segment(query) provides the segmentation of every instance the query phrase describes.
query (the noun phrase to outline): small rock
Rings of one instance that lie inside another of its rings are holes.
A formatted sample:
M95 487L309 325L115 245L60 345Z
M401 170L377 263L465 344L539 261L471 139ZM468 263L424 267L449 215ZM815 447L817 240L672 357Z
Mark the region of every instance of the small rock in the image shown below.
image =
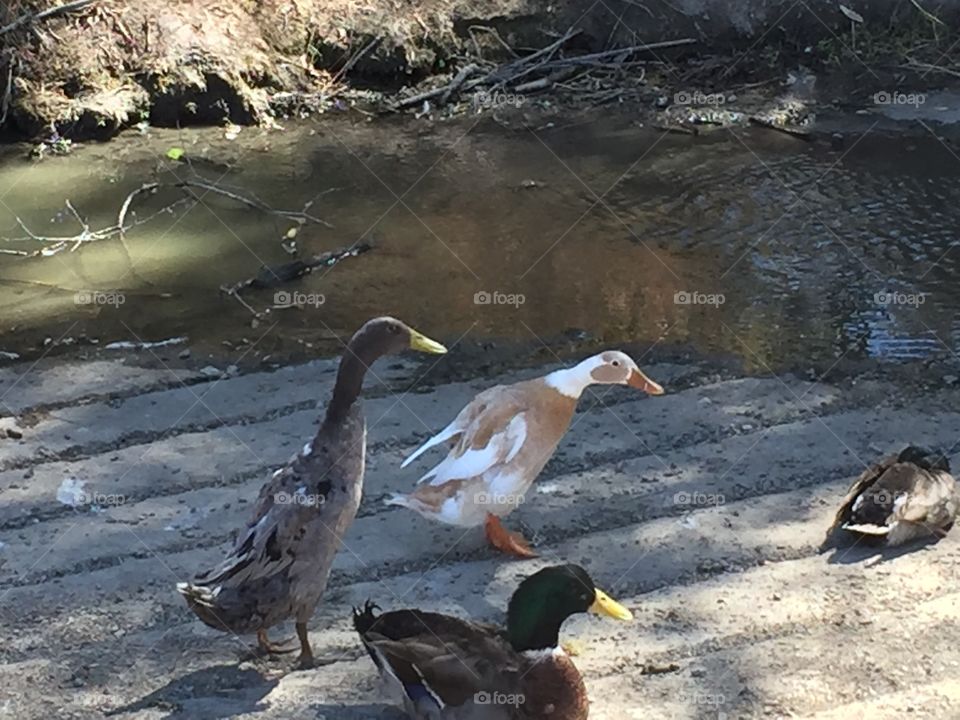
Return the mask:
M190 358L192 352L188 349L186 349L181 351L177 356L181 359L186 359Z
M948 384L956 384L958 381L958 377L955 375L945 375L942 380Z
M220 377L221 371L217 368L211 365L210 366L206 366L199 371L201 375L205 377L212 378Z

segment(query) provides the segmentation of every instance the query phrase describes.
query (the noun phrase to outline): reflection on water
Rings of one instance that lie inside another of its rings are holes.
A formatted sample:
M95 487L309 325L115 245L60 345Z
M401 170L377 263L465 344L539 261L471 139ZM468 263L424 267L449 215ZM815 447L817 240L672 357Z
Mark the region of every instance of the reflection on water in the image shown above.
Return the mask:
M293 223L209 194L192 210L164 215L128 234L125 245L109 240L48 258L24 259L0 254L0 349L35 354L44 336L96 337L103 342L188 335L193 347L256 346L255 353L285 352L303 342L333 351L333 334L345 334L372 314L393 313L450 342L467 333L472 340L494 337L536 342L578 327L601 343L688 343L703 352L730 351L757 368L844 357L915 358L957 350L958 286L955 230L960 220L959 162L932 137L899 140L869 135L844 151L759 130L700 138L665 135L616 118L531 133L464 121L430 128L414 122L373 125L325 121L279 132L246 129L236 141L226 141L221 130L153 131L79 149L73 155L32 164L11 147L0 168L0 235L21 236L17 215L38 235L71 235L80 229L63 204L68 198L94 229L114 223L124 195L159 171L167 179L192 173L252 194L274 207L298 210L307 202L335 228L307 224L296 238L302 256L366 239L378 242L375 251L287 286L326 297L323 306L273 311L252 328L250 313L217 289L254 274L260 266L291 260L281 243ZM123 305L77 304L77 291L122 292ZM259 310L272 305L275 290L247 290L246 299ZM170 146L183 146L194 167L165 160ZM141 217L166 199L156 196L140 206Z

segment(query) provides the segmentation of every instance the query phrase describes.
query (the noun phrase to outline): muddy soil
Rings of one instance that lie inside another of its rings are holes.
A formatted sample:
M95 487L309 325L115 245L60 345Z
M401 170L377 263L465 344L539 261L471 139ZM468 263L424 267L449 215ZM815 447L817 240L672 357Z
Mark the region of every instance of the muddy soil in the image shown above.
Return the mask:
M400 459L482 387L547 371L556 363L453 382L434 377L428 365L406 358L376 366L366 391L370 456L363 506L336 564L329 593L310 625L313 648L336 661L321 669L293 673L285 663L247 659L251 639L218 634L199 623L183 605L173 586L222 556L263 480L310 436L317 410L330 391L335 363L326 360L215 380L186 370L147 368L134 357L7 367L0 376L0 388L23 437L0 440L0 716L15 718L303 718L336 720L402 717L381 695L371 665L349 627L350 607L372 597L385 607L412 605L498 622L517 578L556 560L578 562L637 615L629 626L580 617L563 631L586 647L577 662L587 681L595 720L657 719L959 717L960 621L955 581L960 555L956 532L940 542L881 555L856 546L823 555L816 550L847 483L878 455L913 439L952 448L960 431L959 392L871 374L829 382L792 376L722 377L705 363L645 361L647 372L669 389L663 398L640 397L625 389L600 389L584 397L572 430L512 522L534 538L542 560L507 563L489 552L478 533L432 525L381 501L415 482L417 469L398 470ZM66 477L87 480L89 492L114 499L101 507L68 507L55 497Z
M791 3L784 0L697 0L685 3L589 2L585 0L432 0L377 2L370 0L270 0L246 4L231 0L154 0L150 3L96 0L71 11L16 25L0 37L0 127L32 138L107 138L126 126L145 121L160 125L273 123L277 117L325 111L347 102L377 113L427 86L447 83L461 70L474 63L499 64L541 49L568 31L578 32L563 48L570 56L679 39L690 43L641 53L600 84L613 89L603 102L635 100L645 110L680 91L721 89L737 79L766 83L783 70L802 64L836 75L839 87L832 97L842 101L845 89L869 85L888 90L906 83L914 90L954 78L956 20L960 4L954 0L919 5L892 1L848 2L847 15L832 2ZM582 103L584 88L567 88L564 75L528 92L547 102ZM0 25L9 27L50 5L42 0L18 0L0 9ZM646 92L621 95L617 90L638 87Z

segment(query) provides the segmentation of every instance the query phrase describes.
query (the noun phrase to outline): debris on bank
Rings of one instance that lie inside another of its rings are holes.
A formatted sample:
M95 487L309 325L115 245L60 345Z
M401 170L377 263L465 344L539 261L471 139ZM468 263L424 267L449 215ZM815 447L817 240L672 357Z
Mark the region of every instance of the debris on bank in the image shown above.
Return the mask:
M110 137L122 128L146 122L156 125L224 124L272 124L276 117L358 109L371 115L405 109L419 115L462 104L487 112L523 97L557 97L590 105L639 100L651 107L658 94L670 96L692 86L707 93L742 82L757 84L800 64L811 65L815 73L847 75L858 93L879 82L889 91L910 83L951 80L960 74L956 31L960 0L921 4L886 0L852 0L840 6L831 0L702 0L684 5L624 3L613 12L607 5L580 0L421 0L415 4L321 0L241 2L237 0L76 0L55 5L55 0L25 0L0 5L0 128L42 140L39 154L67 153L71 140Z

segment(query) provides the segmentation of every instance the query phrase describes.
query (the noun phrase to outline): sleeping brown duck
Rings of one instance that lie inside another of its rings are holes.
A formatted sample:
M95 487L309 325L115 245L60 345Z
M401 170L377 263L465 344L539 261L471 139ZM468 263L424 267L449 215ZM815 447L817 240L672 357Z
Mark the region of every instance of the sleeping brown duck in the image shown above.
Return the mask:
M952 526L960 506L960 496L947 459L943 453L916 446L909 446L898 454L888 457L865 470L854 482L843 501L824 544L826 548L833 545L847 532L873 543L895 546L920 537L943 537Z
M369 601L363 611L354 609L354 626L390 691L412 720L586 720L589 706L586 688L577 668L560 646L558 636L561 625L570 615L591 611L623 620L631 619L631 613L595 587L588 573L576 564L548 567L525 579L512 596L508 608L506 629L470 622L455 617L413 609L398 610L377 615Z
M366 370L380 356L408 349L431 353L446 353L445 348L393 318L383 317L370 320L352 337L340 362L332 397L319 430L298 455L274 473L262 489L252 517L240 534L234 548L220 565L197 576L193 583L179 583L177 589L200 619L213 628L238 634L256 632L260 647L269 653L286 651L270 643L266 629L293 617L301 647L300 664L310 665L313 659L306 626L325 589L333 560L341 540L355 516L361 498L365 459L366 427L359 397Z

